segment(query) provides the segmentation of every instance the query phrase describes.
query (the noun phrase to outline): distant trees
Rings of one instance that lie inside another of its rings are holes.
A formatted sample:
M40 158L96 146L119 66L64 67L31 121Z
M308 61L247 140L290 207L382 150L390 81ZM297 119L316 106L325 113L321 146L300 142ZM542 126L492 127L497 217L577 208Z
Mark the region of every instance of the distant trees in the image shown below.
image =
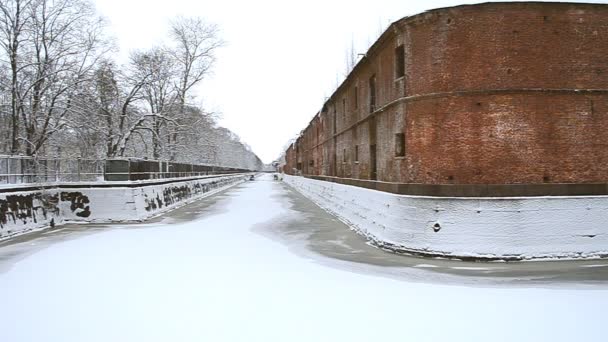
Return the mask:
M237 167L261 161L233 133L217 126L214 115L197 106L193 89L204 80L214 65L217 49L223 45L217 27L196 17L177 17L170 24L167 45L134 52L126 65L118 66L111 56L114 47L105 33L104 21L96 14L92 5L86 0L1 0L0 5L0 153L23 154L32 156L97 158L134 156L194 163L206 163Z

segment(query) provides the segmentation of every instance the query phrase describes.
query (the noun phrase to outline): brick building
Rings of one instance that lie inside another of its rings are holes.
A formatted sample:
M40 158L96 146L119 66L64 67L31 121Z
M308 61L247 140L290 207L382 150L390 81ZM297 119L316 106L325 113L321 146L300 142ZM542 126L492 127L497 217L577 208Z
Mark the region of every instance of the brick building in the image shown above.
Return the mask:
M608 4L514 2L467 5L433 10L395 21L371 47L286 153L285 172L325 178L377 181L400 184L442 185L523 184L595 184L582 192L605 192L608 175Z

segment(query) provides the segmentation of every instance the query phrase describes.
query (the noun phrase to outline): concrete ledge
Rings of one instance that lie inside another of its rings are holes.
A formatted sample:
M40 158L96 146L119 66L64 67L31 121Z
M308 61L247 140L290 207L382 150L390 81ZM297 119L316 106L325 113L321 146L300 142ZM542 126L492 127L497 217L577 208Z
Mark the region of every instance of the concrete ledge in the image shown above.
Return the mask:
M597 196L608 195L608 183L593 183L581 184L559 183L525 184L428 184L396 183L357 179L322 176L305 175L304 177L319 180L354 186L397 194L419 196L450 197L513 197L546 196Z
M119 187L134 188L153 185L161 185L179 182L198 180L217 178L220 178L233 175L231 174L221 174L217 175L210 175L190 177L169 178L146 180L124 181L83 182L64 182L42 183L28 183L4 185L0 188L0 193L8 193L17 191L33 191L59 189L71 189L94 188L117 188ZM244 175L249 173L242 173L240 174L233 174L236 175Z
M30 185L10 189L5 187L0 194L0 240L30 231L68 222L113 222L140 221L160 214L194 200L211 195L241 182L246 178L244 174L237 175L211 176L183 179L131 182L59 184L34 187Z
M593 258L608 257L608 196L485 197L446 197L402 195L302 177L285 175L284 181L298 191L346 223L376 246L393 252L476 260L516 260L566 258Z

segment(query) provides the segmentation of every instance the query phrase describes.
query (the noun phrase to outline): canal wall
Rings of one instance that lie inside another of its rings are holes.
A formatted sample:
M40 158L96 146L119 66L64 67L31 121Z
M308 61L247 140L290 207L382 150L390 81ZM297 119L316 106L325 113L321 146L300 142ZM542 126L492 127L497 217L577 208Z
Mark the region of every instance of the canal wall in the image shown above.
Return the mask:
M482 260L515 260L565 258L591 258L608 256L608 196L545 196L523 197L445 197L402 195L302 177L285 175L284 180L289 185L338 218L378 247L395 252L432 256Z
M140 221L160 214L189 202L218 192L243 181L246 177L242 174L225 176L217 175L175 180L152 180L131 182L67 183L33 187L29 185L0 188L0 240L30 231L69 222L113 222Z

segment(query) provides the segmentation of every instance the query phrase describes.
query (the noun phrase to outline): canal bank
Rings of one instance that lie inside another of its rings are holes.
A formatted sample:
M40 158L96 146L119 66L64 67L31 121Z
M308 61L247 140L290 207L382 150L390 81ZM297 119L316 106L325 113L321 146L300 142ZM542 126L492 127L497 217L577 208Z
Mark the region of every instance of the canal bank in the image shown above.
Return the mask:
M213 194L243 181L250 174L237 174L235 175L220 175L153 180L38 184L17 185L0 188L0 240L39 229L60 225L66 222L94 222L98 223L109 222L140 221L155 216L196 199Z
M401 195L354 186L296 176L285 175L284 181L305 196L346 223L353 229L380 248L399 253L477 260L511 260L601 258L608 256L608 196L539 196L517 197L450 197Z

